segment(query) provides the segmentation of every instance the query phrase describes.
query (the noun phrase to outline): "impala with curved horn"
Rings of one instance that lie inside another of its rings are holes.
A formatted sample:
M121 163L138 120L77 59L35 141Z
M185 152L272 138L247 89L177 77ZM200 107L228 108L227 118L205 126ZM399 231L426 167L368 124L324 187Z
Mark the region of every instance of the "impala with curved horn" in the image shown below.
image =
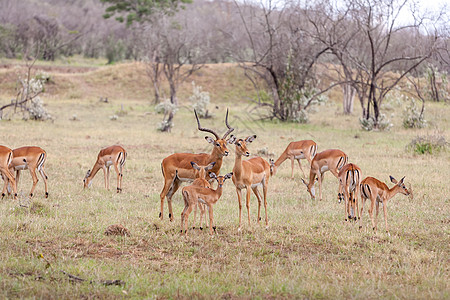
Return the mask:
M173 222L172 198L182 182L192 182L195 178L195 173L192 167L191 162L195 163L202 166L206 166L211 163L215 162L214 166L210 171L218 175L222 164L222 160L224 156L228 156L229 152L227 148L228 139L227 141L226 138L234 129L228 123L228 109L226 114L225 123L228 129L221 139L215 131L211 129L201 127L198 115L194 109L196 120L197 120L198 130L210 133L215 136L214 138L207 136L205 138L207 142L213 144L213 148L211 154L203 153L198 154L188 153L176 153L164 158L161 164L162 171L164 178L164 186L160 195L161 207L159 216L162 221L163 217L164 199L167 197L169 212L169 220Z

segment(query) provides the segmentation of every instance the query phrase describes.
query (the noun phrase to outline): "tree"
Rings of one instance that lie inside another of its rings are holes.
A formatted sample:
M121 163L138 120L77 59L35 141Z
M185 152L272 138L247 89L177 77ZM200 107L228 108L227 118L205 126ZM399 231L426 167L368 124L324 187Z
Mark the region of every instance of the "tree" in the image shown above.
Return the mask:
M120 22L126 21L127 26L131 25L135 22L140 23L153 22L153 16L160 13L173 14L177 9L179 4L191 3L193 0L99 0L103 3L109 4L103 17L107 19L117 14L118 15L115 19Z
M329 47L315 42L313 38L306 29L308 25L305 20L306 11L298 6L289 6L285 4L280 8L270 1L266 4L257 5L235 2L247 40L241 46L238 58L247 75L262 96L265 88L261 89L258 85L262 79L269 91L270 102L265 101L260 95L259 104L271 107L271 114L270 119L274 117L282 121L294 121L302 118L302 112L311 105L316 98L326 90L318 90L319 85L315 73L315 67L320 57L328 51Z

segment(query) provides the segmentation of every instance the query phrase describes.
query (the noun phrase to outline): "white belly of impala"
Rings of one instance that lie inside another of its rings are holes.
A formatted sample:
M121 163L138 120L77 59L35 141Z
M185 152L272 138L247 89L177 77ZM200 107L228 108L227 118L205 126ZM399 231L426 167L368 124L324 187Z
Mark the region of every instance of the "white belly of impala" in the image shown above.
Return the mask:
M113 163L112 161L111 161L106 161L105 165L107 166L105 167L109 167L114 164Z
M293 157L296 159L305 159L305 157L303 153L301 154Z
M198 198L198 201L201 203L206 204L205 200L201 199L203 198Z
M24 170L28 169L28 168L27 164L22 164L24 165L19 165L15 166L14 170L15 169L17 171Z
M193 179L191 178L186 178L178 177L179 180L183 182L193 182Z
M321 168L321 173L322 173L329 170L328 166L326 165Z

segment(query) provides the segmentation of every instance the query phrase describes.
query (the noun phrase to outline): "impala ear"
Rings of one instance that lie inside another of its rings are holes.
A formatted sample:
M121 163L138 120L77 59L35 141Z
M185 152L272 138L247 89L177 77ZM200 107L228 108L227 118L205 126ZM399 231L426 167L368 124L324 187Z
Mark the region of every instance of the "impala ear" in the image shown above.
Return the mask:
M229 139L227 141L228 144L231 144L235 143L235 142L237 138L235 137L237 136L231 135Z
M88 170L86 174L85 178L89 177L91 173L91 170Z
M215 173L214 172L210 172L209 175L210 177L216 179L217 177Z
M217 162L211 162L206 168L205 170L211 170L214 166L216 163Z
M246 143L250 143L254 141L255 140L257 136L255 135L251 135L253 136L248 136L245 140Z
M304 185L308 186L308 185L304 180L302 177L302 181Z
M208 143L214 143L215 141L212 137L206 136L205 138Z
M196 163L191 161L191 165L194 169L199 170L200 170L200 168Z
M390 181L395 184L397 184L398 183L396 179L394 177L390 176L388 177L390 177Z
M400 180L400 182L398 183L402 184L403 184L403 183L405 176Z
M229 173L224 176L226 180L227 179L228 179L232 177L233 176L233 172L231 172Z

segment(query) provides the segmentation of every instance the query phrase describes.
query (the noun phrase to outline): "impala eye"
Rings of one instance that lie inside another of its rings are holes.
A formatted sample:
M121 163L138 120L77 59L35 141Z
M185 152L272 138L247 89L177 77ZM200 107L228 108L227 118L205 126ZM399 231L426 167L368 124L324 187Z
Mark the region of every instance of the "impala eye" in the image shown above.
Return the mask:
M236 145L240 147L242 145L240 143L236 143Z
M216 146L220 147L220 144L218 143L216 143Z

